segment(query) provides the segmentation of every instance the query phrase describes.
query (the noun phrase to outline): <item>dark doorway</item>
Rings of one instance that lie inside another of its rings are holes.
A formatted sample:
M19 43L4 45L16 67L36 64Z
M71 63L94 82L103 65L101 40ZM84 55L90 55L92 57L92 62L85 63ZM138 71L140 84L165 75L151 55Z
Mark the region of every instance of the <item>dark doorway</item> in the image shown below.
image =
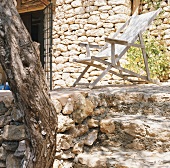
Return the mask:
M44 35L43 31L44 23L44 13L41 9L41 11L30 12L26 13L21 13L20 15L24 23L32 38L32 40L38 42L40 45L40 60L42 64L43 68L44 66L44 60L43 45Z
M50 89L52 90L52 36L53 18L53 8L52 3L50 3L42 10L32 12L22 13L20 15L24 23L32 38L32 40L38 42L40 45L40 59L42 66L44 69L47 80L49 84Z

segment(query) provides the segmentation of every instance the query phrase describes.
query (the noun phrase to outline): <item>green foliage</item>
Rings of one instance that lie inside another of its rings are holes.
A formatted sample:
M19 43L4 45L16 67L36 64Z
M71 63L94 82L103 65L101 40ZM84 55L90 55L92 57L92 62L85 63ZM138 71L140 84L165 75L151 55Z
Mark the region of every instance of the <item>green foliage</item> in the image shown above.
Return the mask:
M159 79L160 81L164 81L168 79L170 72L170 54L168 54L166 47L166 46L152 36L148 36L150 35L147 33L143 35L144 40L147 54L148 56L148 61L151 77L153 79ZM125 66L125 67L138 73L144 75L146 75L145 71L145 67L143 59L143 56L140 48L131 47L128 51L127 56L127 62L128 62Z
M142 3L147 4L148 4L148 7L151 8L152 8L152 7L156 9L160 8L160 4L162 0L142 0Z

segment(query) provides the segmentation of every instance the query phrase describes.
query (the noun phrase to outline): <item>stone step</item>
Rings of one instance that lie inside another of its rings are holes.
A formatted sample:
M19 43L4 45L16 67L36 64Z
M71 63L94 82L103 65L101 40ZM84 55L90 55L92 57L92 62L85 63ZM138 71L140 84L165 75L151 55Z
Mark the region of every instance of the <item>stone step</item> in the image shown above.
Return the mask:
M106 118L104 120L103 124L101 126L102 120L101 120L100 124L100 129L102 133L98 135L100 142L100 144L106 146L114 147L118 147L118 146L126 149L143 150L153 151L156 150L160 152L165 152L170 151L170 120L169 118L156 115L150 115L146 116L140 115L113 115L112 117ZM114 131L113 132L113 127L115 127ZM111 133L108 132L111 130ZM114 123L114 125L112 124L110 123Z
M82 167L89 168L169 168L170 166L170 152L159 153L155 151L154 152L146 151L138 151L126 150L126 151L119 148L106 148L101 146L99 152L99 149L90 153L83 153L79 154L76 158L78 163L74 165L74 168L84 168Z

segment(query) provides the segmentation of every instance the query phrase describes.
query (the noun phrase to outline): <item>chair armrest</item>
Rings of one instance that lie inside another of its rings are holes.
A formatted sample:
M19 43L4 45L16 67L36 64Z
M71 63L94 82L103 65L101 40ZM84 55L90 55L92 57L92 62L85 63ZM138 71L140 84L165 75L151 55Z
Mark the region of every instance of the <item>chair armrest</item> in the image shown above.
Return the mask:
M112 44L118 44L123 45L136 47L141 48L145 48L145 46L141 44L128 43L128 41L115 39L109 38L105 38L105 41Z
M117 44L124 45L128 45L128 42L127 41L115 39L109 38L107 38L106 36L105 41L112 44Z

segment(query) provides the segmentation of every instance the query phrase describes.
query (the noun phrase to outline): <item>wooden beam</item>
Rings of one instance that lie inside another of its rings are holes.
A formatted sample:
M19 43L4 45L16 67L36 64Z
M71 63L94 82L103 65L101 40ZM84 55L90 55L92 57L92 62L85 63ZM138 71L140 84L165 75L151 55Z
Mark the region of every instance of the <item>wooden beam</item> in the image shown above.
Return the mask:
M139 14L140 0L133 0L132 6L133 4L132 9L132 14L134 14L138 15Z

